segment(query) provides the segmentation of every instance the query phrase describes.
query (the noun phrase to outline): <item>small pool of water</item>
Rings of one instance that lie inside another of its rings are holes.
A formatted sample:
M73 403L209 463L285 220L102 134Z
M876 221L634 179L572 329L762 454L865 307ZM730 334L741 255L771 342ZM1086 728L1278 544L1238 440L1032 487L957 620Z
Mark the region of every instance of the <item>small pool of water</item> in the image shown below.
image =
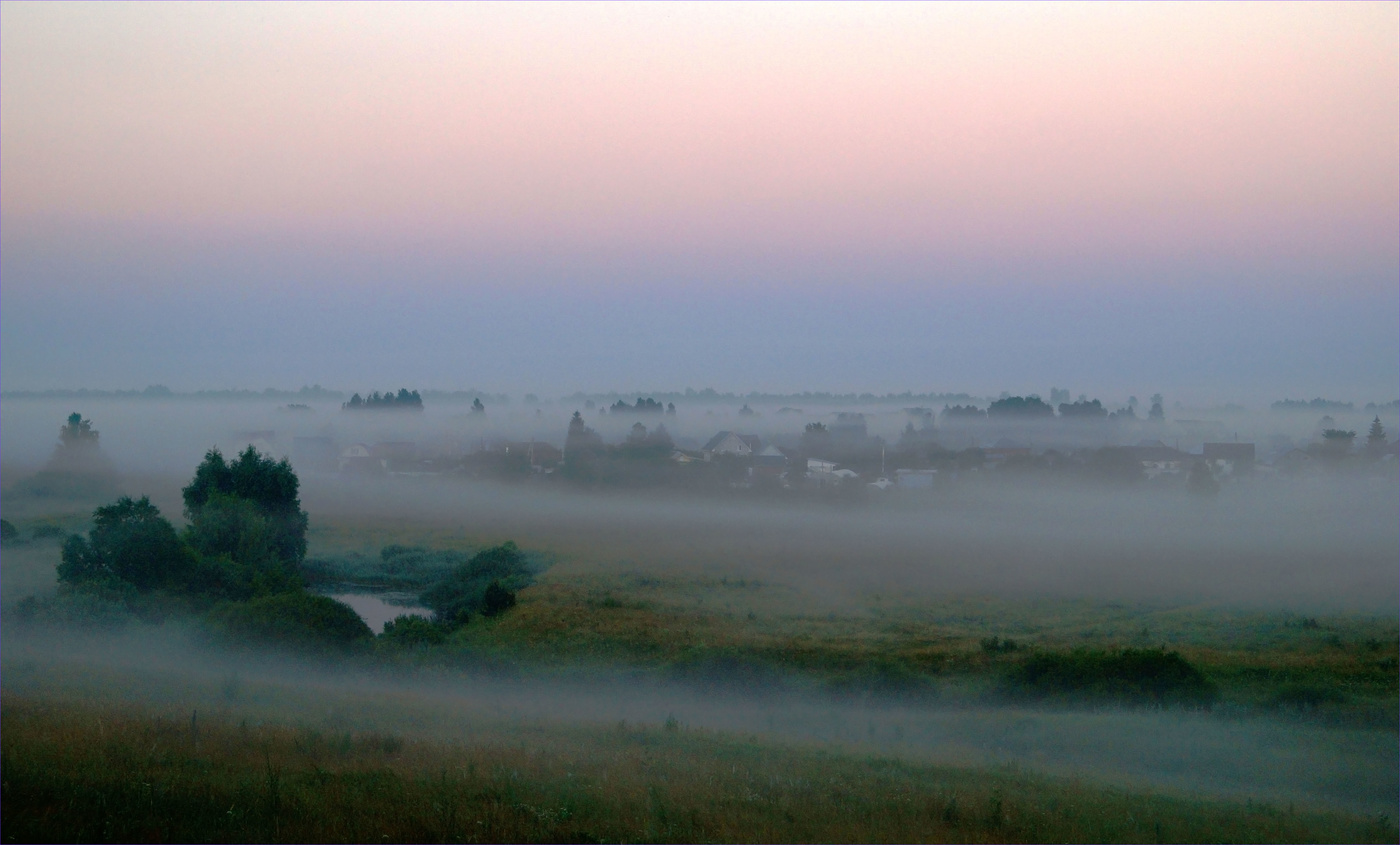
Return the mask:
M367 593L329 592L324 594L351 607L366 623L375 634L383 633L384 624L402 615L413 615L431 619L432 611L428 608L416 604L417 596L411 593Z

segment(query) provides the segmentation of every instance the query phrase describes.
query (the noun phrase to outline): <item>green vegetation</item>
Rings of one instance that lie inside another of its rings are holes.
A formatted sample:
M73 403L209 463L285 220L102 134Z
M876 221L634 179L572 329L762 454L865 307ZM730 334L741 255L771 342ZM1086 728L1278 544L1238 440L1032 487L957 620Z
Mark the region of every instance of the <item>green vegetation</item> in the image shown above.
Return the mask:
M152 712L55 704L8 695L3 703L0 763L5 790L4 841L280 841L553 842L836 841L1395 842L1394 822L1269 805L1158 796L1009 771L919 765L753 743L685 728L673 719L659 727L565 728L479 726L465 741L446 742L377 731L329 733L289 724L256 724L197 713Z
M7 520L0 519L0 542L7 543L13 542L20 539L20 534L17 528Z
M1218 700L1218 691L1199 669L1189 663L1177 652L1130 648L1119 651L1076 649L1069 653L1036 653L1016 667L1009 677L1012 692L1038 698L1066 701L1082 700L1111 702L1123 705L1180 705L1190 707L1209 708Z
M449 573L422 594L423 603L433 609L438 621L449 625L464 624L473 612L488 616L496 616L516 605L515 590L521 589L533 582L533 574L526 558L512 541L500 545L478 553Z
M213 629L230 641L248 644L337 649L371 640L373 633L354 611L342 603L326 597L301 591L292 591L262 597L246 602L229 602L216 607L208 617Z

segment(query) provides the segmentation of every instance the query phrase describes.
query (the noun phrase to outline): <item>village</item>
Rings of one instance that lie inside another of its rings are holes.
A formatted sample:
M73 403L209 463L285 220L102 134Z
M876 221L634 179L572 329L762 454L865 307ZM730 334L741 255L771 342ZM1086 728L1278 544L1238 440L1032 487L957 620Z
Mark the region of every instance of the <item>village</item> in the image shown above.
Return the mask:
M810 412L788 407L760 412L746 404L736 412L678 413L676 406L639 396L635 405L618 400L610 406L579 408L555 436L550 436L541 411L487 425L477 402L467 426L415 427L415 439L353 439L326 433L278 439L276 430L241 432L241 438L265 454L289 457L301 473L352 478L437 476L561 483L588 486L663 487L877 496L931 490L977 477L1017 481L1063 479L1160 487L1180 486L1206 494L1244 478L1301 477L1323 473L1395 470L1398 446L1377 413L1361 436L1324 414L1303 437L1277 433L1254 439L1216 420L1167 419L1158 402L1144 419L1127 409L1109 414L1097 400L1061 404L1058 415L1037 397L1009 397L985 410L970 406ZM886 432L902 420L898 433Z

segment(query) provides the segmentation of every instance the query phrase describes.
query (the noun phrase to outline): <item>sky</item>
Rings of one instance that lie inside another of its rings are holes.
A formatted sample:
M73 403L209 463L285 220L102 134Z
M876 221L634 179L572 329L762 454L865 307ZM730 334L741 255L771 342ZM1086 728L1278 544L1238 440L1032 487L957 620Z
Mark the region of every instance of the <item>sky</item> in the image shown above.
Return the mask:
M1048 392L1052 385L1110 398L1166 392L1196 401L1266 402L1287 396L1389 402L1400 383L1400 3L1110 4L66 4L0 3L0 376L4 389L173 387L481 388L513 394L655 389Z

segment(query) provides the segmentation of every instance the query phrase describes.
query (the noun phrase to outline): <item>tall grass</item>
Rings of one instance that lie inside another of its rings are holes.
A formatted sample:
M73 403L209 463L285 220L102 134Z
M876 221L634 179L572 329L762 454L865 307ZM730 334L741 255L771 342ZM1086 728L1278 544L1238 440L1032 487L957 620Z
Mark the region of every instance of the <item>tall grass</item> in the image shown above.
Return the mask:
M382 733L318 732L289 725L251 725L204 715L58 704L8 695L0 706L0 765L4 786L4 841L415 841L427 842L774 841L1231 841L1246 842L1395 841L1398 831L1389 820L1356 818L1269 806L1155 796L1012 772L921 766L764 745L668 724L657 728L628 727L484 729L457 742L415 740Z

